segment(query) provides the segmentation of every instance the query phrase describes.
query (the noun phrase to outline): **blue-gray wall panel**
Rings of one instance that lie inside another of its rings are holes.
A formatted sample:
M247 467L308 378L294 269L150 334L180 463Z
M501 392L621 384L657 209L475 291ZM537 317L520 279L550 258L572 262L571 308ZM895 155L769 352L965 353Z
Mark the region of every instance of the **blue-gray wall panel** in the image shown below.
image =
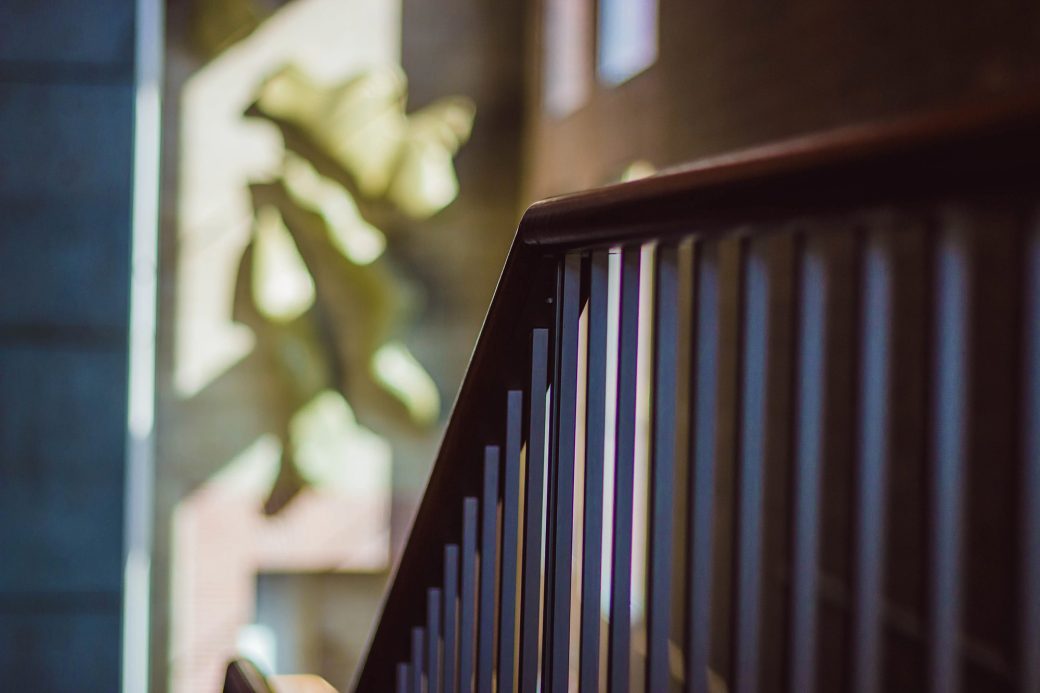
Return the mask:
M133 94L129 86L0 84L0 296L16 299L0 301L0 326L21 325L123 329L127 323L129 286Z
M76 351L45 348L21 348L0 346L0 546L4 554L0 566L0 594L121 590L121 575L126 393L126 351L105 349Z
M44 608L33 611L0 612L0 689L7 691L43 692L56 691L117 691L120 672L120 612L118 606L96 609L88 603L74 610Z
M127 369L133 150L134 1L130 0L0 0L0 557L0 691L115 691L119 687Z
M67 63L120 69L129 75L132 68L133 55L134 7L132 0L94 0L87 2L72 0L4 0L0 5L0 61L22 63Z
M58 328L71 326L105 331L116 340L125 341L129 303L129 208L113 201L95 200L57 204L52 201L22 199L3 203L0 216L0 295L8 299L0 302L0 333L8 333L13 329L30 328L27 338L32 338L33 328Z

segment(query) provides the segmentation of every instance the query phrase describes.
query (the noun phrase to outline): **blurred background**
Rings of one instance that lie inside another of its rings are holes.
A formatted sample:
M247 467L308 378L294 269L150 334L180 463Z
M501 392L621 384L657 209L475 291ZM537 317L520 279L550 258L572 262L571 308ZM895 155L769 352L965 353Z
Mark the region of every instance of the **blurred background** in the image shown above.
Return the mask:
M152 688L176 691L216 690L229 657L242 651L269 671L317 673L345 688L366 642L395 553L404 540L519 215L522 97L520 6L366 0L196 1L167 6L166 34L157 398Z
M0 4L0 511L0 668L12 690L106 690L217 691L227 659L242 652L270 672L312 672L345 689L364 649L394 557L404 540L522 210L536 199L654 173L663 167L836 125L872 120L1016 90L1036 81L1040 11L1026 2L905 7L899 2L688 3L681 0L288 0L99 0L95 2L7 0Z

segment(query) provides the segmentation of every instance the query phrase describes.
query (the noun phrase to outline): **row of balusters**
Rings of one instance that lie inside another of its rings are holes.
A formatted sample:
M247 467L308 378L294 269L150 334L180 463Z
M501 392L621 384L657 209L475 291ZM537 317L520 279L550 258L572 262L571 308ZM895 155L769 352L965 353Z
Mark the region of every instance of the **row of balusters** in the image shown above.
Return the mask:
M1040 690L1040 243L1033 218L1009 205L907 213L890 210L761 230L568 254L560 260L555 327L533 329L529 389L506 393L505 444L484 449L482 498L464 498L460 541L444 546L443 575L430 579L425 617L416 616L409 659L397 664L397 691L417 693L596 690L717 691Z

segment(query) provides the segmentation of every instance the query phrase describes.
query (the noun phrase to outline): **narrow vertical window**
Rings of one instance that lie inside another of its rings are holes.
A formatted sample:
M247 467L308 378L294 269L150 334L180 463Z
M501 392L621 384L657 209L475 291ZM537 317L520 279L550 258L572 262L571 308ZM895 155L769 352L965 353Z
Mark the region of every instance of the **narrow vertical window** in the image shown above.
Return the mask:
M546 0L543 30L545 51L543 70L544 100L545 110L554 117L563 117L579 109L588 97L590 76L592 71L590 39L591 13L589 0Z
M598 55L597 74L600 82L612 86L622 83L647 69L656 61L658 52L658 0L600 0L598 32Z

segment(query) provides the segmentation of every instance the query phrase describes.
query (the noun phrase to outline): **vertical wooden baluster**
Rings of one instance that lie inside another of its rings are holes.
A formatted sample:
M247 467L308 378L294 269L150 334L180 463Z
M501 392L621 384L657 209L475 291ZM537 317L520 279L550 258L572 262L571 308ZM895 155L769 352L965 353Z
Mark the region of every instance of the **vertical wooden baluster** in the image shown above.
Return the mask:
M786 664L790 626L790 588L792 499L791 495L794 407L794 378L796 358L795 345L797 329L795 288L797 284L796 262L798 239L793 229L787 228L779 233L767 234L763 240L768 249L769 301L769 319L767 351L765 449L762 471L763 516L759 573L760 577L759 673L760 693L786 693Z
M557 434L554 455L556 487L552 577L553 581L551 613L549 619L552 656L551 655L550 689L551 693L566 693L568 687L569 667L569 646L572 566L575 434L579 300L581 257L572 253L564 260L562 272L563 289L560 309L561 319L557 377L554 389L558 404L555 408Z
M538 676L543 540L543 517L545 510L545 438L548 342L548 330L541 328L532 331L531 385L529 393L529 431L526 460L525 507L525 528L523 542L523 580L521 600L521 625L519 686L521 693L535 693L538 689Z
M658 248L655 262L653 392L650 486L650 541L648 549L648 629L646 673L647 691L666 691L670 684L669 645L672 587L673 513L676 451L675 447L678 352L677 336L678 322L678 300L677 248L672 245L663 245Z
M1024 328L1025 342L1023 365L1024 400L1025 404L1022 422L1024 456L1021 489L1021 568L1020 589L1021 616L1020 633L1021 690L1030 693L1040 692L1040 579L1040 219L1033 218L1027 231L1025 253L1026 259Z
M520 390L509 391L507 398L506 441L503 487L501 582L500 593L498 676L497 693L512 693L514 689L517 597L517 560L519 536L519 502L521 437L523 394Z
M894 609L917 626L915 636L899 632L888 623L883 629L882 664L883 670L882 691L927 691L928 644L925 635L928 607L928 496L929 382L929 357L931 301L931 258L929 235L921 220L900 215L893 218L893 228L884 232L890 252L892 324L891 328L890 399L891 414L889 419L891 458L887 473L890 479L887 489L884 576L884 597L887 609Z
M940 232L935 251L933 358L931 488L932 520L931 524L930 663L930 689L936 693L958 693L960 688L961 568L967 417L967 393L969 353L968 305L969 287L967 250L963 230L957 228L954 219L953 224Z
M549 399L547 403L545 457L545 513L543 521L544 547L542 558L543 564L540 638L541 660L539 684L541 693L551 693L553 669L553 613L555 579L556 515L559 466L556 460L559 431L559 375L562 347L564 291L565 258L559 258L556 263L554 326L552 337L550 371Z
M826 265L827 281L825 356L823 418L824 444L821 459L821 494L819 516L820 541L816 653L816 686L818 691L845 690L851 687L851 667L854 609L856 497L857 391L859 360L859 286L861 245L850 227L828 227L813 236ZM831 587L839 586L844 597L839 601Z
M405 663L398 663L396 670L396 693L410 693L410 685L411 685L409 664Z
M597 251L591 255L588 318L588 361L586 425L585 491L583 524L584 530L582 568L582 595L579 657L580 677L580 691L599 691L599 679L602 561L606 383L608 255L606 251Z
M608 692L617 693L628 690L629 684L631 629L631 576L633 529L633 488L635 445L636 381L638 330L639 284L641 250L639 245L623 249L622 259L616 443L616 458L613 507L614 522L612 555L608 676Z
M479 593L477 689L478 693L492 693L493 683L495 643L494 629L496 607L497 547L498 536L497 523L500 453L498 446L486 446L485 451L483 477L482 512L480 534L480 589Z
M857 517L856 566L852 671L852 689L858 693L876 693L881 690L881 617L883 610L884 545L888 452L889 373L891 330L891 267L889 250L876 235L867 239L863 267L860 319L860 385L858 441Z
M1007 693L1020 690L1017 641L1021 636L1020 615L1028 602L1018 602L1016 591L1026 557L1020 554L1021 521L1026 511L1019 504L1022 444L1019 425L1027 387L1021 368L1021 355L1027 339L1021 321L1024 279L1022 214L1005 200L991 200L950 211L955 227L963 227L963 243L968 261L968 378L965 421L967 454L960 485L963 493L960 548L960 648L958 652L962 690Z
M743 317L744 341L742 352L740 460L738 471L738 524L735 629L735 693L750 693L758 690L762 535L763 528L764 474L767 387L769 308L770 295L767 262L764 252L753 246L748 254L745 278L745 300Z
M795 444L796 448L793 481L793 553L791 603L791 644L790 691L815 692L818 618L817 603L820 542L821 475L824 438L823 433L826 361L826 309L828 290L826 269L822 255L811 250L804 255L800 264L800 322L797 343L797 396Z
M688 583L686 672L686 692L691 693L708 693L713 533L718 379L719 309L718 263L717 248L713 245L703 244L697 246L694 264L696 296L693 342L694 394L692 436L692 470L688 495L690 499L688 535L690 539L687 579Z
M709 622L708 669L705 673L711 691L720 683L732 691L734 663L734 622L737 488L736 471L739 454L742 322L745 263L745 241L739 236L735 235L714 241L718 283L718 298L715 424L711 525L710 596L707 612Z
M454 693L458 690L456 673L458 658L457 635L457 603L459 547L455 544L447 544L444 551L444 576L443 585L444 589L443 618L444 624L443 647L443 693Z
M423 693L423 673L424 629L420 627L413 627L411 633L411 662L410 666L411 680L411 690L417 693Z
M441 590L436 588L430 588L427 592L427 648L426 661L427 687L428 693L440 693L441 689L440 674L440 655L439 640L441 636L440 614Z
M696 389L695 357L696 277L695 267L697 244L692 237L677 241L676 275L677 309L675 330L677 346L675 380L676 384L675 439L676 462L674 478L671 595L669 634L669 665L672 676L669 690L682 691L685 685L689 646L688 631L689 588L688 571L692 538L690 534L689 514L694 503L688 491L691 487L693 470L693 408Z
M460 615L459 624L459 650L458 689L459 693L474 693L475 666L476 608L477 525L478 502L476 498L466 497L463 506L463 533L461 563Z

